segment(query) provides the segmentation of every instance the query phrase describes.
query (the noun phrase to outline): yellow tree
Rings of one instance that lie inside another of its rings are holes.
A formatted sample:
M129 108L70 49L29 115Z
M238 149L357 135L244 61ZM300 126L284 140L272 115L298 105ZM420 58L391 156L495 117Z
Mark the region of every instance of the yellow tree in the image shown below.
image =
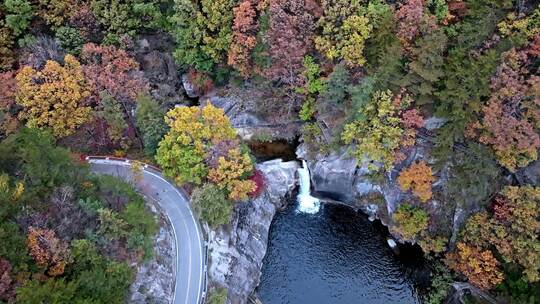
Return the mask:
M228 191L230 200L246 200L248 197L248 193L255 191L256 185L254 181L244 179L251 174L253 170L253 165L248 153L241 153L240 149L235 148L228 151L227 157L220 157L218 160L218 166L210 170L208 178L219 187Z
M423 202L427 202L432 196L432 185L434 178L431 167L426 164L424 160L411 165L409 168L403 170L400 174L398 178L398 182L400 186L401 190L406 191L410 190Z
M156 160L163 170L165 175L174 179L176 183L181 184L188 182L200 184L209 171L204 162L205 156L209 148L213 145L221 141L234 139L236 136L236 132L225 115L223 110L208 103L204 108L195 107L180 107L170 110L165 117L167 123L171 128L159 145L156 156Z
M80 63L71 55L66 55L63 66L54 61L48 61L42 70L38 71L28 66L23 67L16 77L18 88L16 102L25 108L20 114L20 119L25 119L28 126L41 128L46 127L51 128L56 138L64 137L73 134L77 127L89 119L91 108L84 105L84 100L91 94L86 88L85 81Z

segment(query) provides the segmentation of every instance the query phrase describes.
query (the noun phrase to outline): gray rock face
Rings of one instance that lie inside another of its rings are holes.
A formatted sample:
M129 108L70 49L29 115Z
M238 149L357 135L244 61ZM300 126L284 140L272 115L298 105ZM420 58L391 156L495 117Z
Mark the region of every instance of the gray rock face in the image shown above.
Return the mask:
M178 71L178 67L175 63L170 53L162 50L169 42L156 39L150 37L147 39L142 39L137 42L138 47L136 53L136 57L145 76L148 80L150 85L150 94L158 101L166 106L171 106L183 100L183 92L182 85Z
M228 96L219 96L214 94L217 92L212 92L212 95L201 97L201 106L208 102L218 108L222 108L229 119L233 127L235 127L239 136L245 140L255 139L259 136L269 137L276 139L293 139L298 132L301 122L297 120L285 119L279 122L270 121L256 112L260 102L256 97L250 96L238 96L234 95Z
M259 283L263 259L266 253L270 225L277 209L283 207L284 199L295 187L297 183L296 174L298 167L298 162L283 162L278 159L259 164L257 168L266 176L266 187L264 192L257 198L251 201L243 203L236 208L232 224L227 227L223 227L216 231L209 231L209 268L208 272L211 285L218 285L228 288L228 302L233 304L246 303L249 296Z
M171 226L166 216L157 205L151 203L149 206L152 212L157 215L159 226L159 232L154 239L154 245L155 251L152 259L142 264L138 267L136 276L134 281L130 287L130 296L129 303L139 304L150 303L170 303L173 297L174 281L174 269L176 246Z
M334 152L327 156L317 155L314 160L307 160L314 191L322 195L330 196L333 199L349 202L353 200L355 196L354 189L355 177L358 161L348 155L345 149L338 153ZM297 155L301 158L305 158L305 146L298 147Z

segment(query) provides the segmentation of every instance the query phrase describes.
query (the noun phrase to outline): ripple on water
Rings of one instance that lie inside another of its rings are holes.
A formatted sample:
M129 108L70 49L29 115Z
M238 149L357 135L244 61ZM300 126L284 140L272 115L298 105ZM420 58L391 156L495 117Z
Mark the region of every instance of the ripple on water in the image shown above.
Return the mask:
M360 303L364 304L413 303L420 303L412 282L407 278L411 265L406 265L396 259L379 230L363 216L355 213L343 206L325 205L318 214L306 214L294 212L295 206L289 206L286 211L277 215L271 227L268 251L264 263L260 286L257 291L264 304L323 304Z

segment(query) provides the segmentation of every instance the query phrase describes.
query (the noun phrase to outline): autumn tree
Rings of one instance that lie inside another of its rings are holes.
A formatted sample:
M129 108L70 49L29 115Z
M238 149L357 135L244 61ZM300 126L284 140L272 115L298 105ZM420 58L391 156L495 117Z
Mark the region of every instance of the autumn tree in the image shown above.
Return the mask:
M537 236L540 231L539 225L540 209L540 188L529 186L518 187L508 186L495 198L492 206L493 213L483 212L478 213L469 218L462 233L464 242L486 249L494 247L505 262L518 264L522 267L526 280L530 282L536 282L540 280L540 249L537 245Z
M245 200L248 198L248 194L256 190L256 185L253 181L246 178L252 175L253 169L253 165L248 153L242 153L237 147L228 151L227 155L219 157L217 167L209 170L208 179L222 189L226 190L229 195L229 199L234 200Z
M393 219L397 225L392 229L395 229L397 233L401 234L404 238L409 240L413 240L417 237L419 233L427 229L429 220L429 216L426 211L421 208L417 207L407 204L401 204L393 215Z
M91 91L93 102L99 102L101 92L105 91L118 101L127 104L134 101L140 93L148 93L148 84L142 73L139 69L139 63L125 51L112 46L100 46L92 43L88 43L83 46L81 57L82 58L84 74L87 79L89 87Z
M233 35L228 54L228 58L227 63L235 68L242 76L247 77L251 74L252 65L251 58L251 52L257 44L257 37L258 23L256 18L257 14L260 9L260 0L243 0L238 6L233 9L234 14L233 27L232 25Z
M316 2L312 0L271 0L269 3L269 28L266 36L269 46L269 56L271 60L271 64L265 73L270 80L279 81L287 85L301 85L302 78L300 76L303 65L304 56L309 52L313 45L313 36L316 19L319 14L319 8Z
M205 71L211 71L214 65L222 62L230 48L230 45L233 38L232 30L233 14L233 10L236 1L232 0L176 0L174 6L174 13L171 19L173 26L172 34L177 44L177 46L173 54L176 60L179 64L191 66L198 70Z
M56 137L64 137L73 133L78 127L89 119L91 109L83 103L90 93L87 89L83 71L79 62L72 55L66 55L63 66L53 61L48 61L42 70L38 71L28 66L23 67L16 77L19 90L16 97L17 103L24 107L23 111L19 115L21 119L25 119L28 126L33 127L50 127Z
M347 144L354 144L355 150L351 153L360 160L364 161L366 157L371 162L381 163L384 168L388 170L393 164L395 160L395 154L400 146L400 140L404 131L402 126L400 117L398 116L399 110L393 102L393 94L389 91L376 92L370 102L363 107L358 114L360 118L346 125L345 125L342 135L342 140ZM370 164L371 169L375 169L376 165Z
M361 14L362 8L360 1L332 0L323 0L322 3L323 16L317 22L318 27L322 29L322 34L314 39L317 50L326 56L329 60L343 60L349 65L364 65L365 61L363 56L363 52L365 45L365 41L369 38L372 27L369 22L368 18Z
M395 13L397 21L397 36L406 50L410 50L412 44L417 37L422 33L427 33L436 28L436 21L434 16L425 15L424 0L404 0L396 11Z
M81 54L84 74L88 82L91 94L89 102L99 110L88 132L92 134L93 140L97 146L104 146L111 141L126 149L129 144L136 142L136 127L134 114L136 98L141 94L148 94L149 89L148 82L139 69L139 65L126 51L110 46L100 46L90 43L84 45Z
M409 167L401 171L398 180L401 190L406 191L411 190L413 194L417 196L422 202L427 202L432 196L432 184L435 179L432 172L431 167L427 165L425 161L420 161L414 163Z
M528 55L527 50L518 51L513 49L503 55L503 61L497 70L496 74L491 80L492 95L482 110L483 117L481 121L470 124L468 132L469 137L477 137L479 141L492 147L499 163L513 172L519 167L523 167L537 159L537 150L540 146L540 137L537 131L540 121L540 107L537 101L540 96L540 77L536 76L527 77L529 64L534 57Z
M46 268L49 275L54 276L58 276L64 273L65 266L69 263L69 259L68 245L57 238L55 233L53 230L36 228L30 227L27 240L28 249L31 255L39 266Z
M500 264L494 256L492 252L488 250L482 250L474 246L471 246L461 242L457 244L457 252L447 254L445 261L449 268L464 274L471 283L480 288L488 290L492 288L503 281L504 276L499 267Z
M208 169L204 162L206 153L211 146L223 140L231 140L235 138L236 134L223 110L208 103L205 107L181 107L175 108L169 111L166 116L166 123L169 125L170 129L161 142L157 151L156 160L163 170L165 175L174 179L177 184L182 184L188 182L200 184L208 173Z

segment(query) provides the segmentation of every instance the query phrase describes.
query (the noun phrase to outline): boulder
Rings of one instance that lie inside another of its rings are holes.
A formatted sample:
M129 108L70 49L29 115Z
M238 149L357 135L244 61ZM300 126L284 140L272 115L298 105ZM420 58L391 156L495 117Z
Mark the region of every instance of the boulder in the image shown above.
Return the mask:
M259 283L263 259L266 253L270 226L277 209L283 207L286 198L297 185L296 172L299 164L295 161L285 162L279 159L270 161L257 165L257 169L261 171L266 178L265 191L257 198L241 204L235 209L231 225L209 232L209 245L210 261L208 274L211 286L218 285L228 288L228 302L234 304L247 303L249 295L253 292Z

